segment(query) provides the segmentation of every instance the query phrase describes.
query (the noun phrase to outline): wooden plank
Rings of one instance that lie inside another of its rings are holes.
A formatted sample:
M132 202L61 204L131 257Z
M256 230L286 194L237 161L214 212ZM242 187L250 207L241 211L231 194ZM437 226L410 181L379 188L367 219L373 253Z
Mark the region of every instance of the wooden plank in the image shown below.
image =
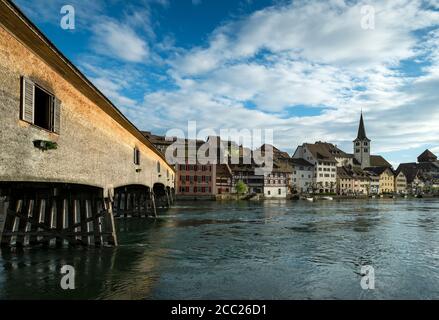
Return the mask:
M23 216L24 217L19 219L18 229L17 232L25 232L27 224L26 219L28 215L31 208L31 201L27 198L29 197L25 197L23 200L22 209L19 214ZM24 236L17 236L16 241L16 246L23 247L25 244L25 240Z
M157 211L156 207L155 198L154 192L150 192L151 198L151 203L152 211L154 218L157 218Z
M8 212L9 205L9 201L5 198L0 202L0 242L1 246L9 246L10 244L10 238L4 234L9 231L8 228L9 222L12 218L8 216L7 212Z
M18 199L16 202L16 206L15 210L16 216L15 214L14 219L12 227L12 233L15 233L19 231L19 227L21 215L21 213L23 205L23 201L22 199ZM11 238L10 244L13 246L16 246L17 244L17 238L14 234Z
M99 246L101 245L100 234L99 217L98 219L97 213L99 209L98 198L94 196L92 199L91 204L92 210L91 215L92 213L93 222L94 242L95 246Z
M88 236L83 233L87 231L87 214L86 210L87 204L84 195L82 195L79 200L79 204L80 216L79 215L80 220L81 228L80 226L81 233L82 235L81 240L84 244L88 244Z

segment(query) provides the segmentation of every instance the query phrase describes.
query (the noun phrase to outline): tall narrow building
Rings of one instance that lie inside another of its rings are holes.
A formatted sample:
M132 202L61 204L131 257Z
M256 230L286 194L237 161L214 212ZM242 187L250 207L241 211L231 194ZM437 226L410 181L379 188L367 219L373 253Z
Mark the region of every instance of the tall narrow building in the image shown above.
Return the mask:
M361 168L365 168L370 167L370 148L371 140L367 138L363 118L363 114L361 113L360 121L359 126L357 137L353 142L354 150L354 156L357 161L361 164Z

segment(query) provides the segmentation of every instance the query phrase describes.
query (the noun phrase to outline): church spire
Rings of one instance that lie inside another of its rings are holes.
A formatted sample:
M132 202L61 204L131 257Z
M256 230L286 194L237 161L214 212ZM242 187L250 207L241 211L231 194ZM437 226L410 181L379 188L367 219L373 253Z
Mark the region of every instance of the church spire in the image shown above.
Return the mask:
M368 140L368 138L367 138L364 124L363 115L361 111L360 123L359 124L357 139L359 140L363 140L367 139Z

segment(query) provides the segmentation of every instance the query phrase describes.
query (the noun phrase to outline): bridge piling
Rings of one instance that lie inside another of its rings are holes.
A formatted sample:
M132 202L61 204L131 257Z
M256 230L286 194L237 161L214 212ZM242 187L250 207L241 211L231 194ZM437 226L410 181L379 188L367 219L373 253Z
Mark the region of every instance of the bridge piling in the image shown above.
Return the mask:
M99 246L105 244L116 245L117 241L111 203L105 205L106 199L97 195L97 190L83 190L73 187L70 191L69 186L63 186L67 190L61 191L56 187L44 185L34 186L24 183L9 188L7 192L2 191L0 204L0 244L4 247L19 247L36 245L49 246L78 245L87 246L92 244L94 239L94 245Z

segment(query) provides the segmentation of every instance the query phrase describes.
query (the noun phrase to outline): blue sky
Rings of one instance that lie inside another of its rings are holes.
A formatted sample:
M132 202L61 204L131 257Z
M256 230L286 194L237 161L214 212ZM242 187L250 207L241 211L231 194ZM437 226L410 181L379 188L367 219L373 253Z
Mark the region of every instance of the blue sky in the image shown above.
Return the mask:
M439 154L439 0L347 1L341 0L319 1L255 0L141 0L134 1L108 0L85 1L81 0L49 0L43 1L15 0L15 2L61 51L141 129L163 134L174 128L186 129L188 121L197 121L198 129L274 129L274 145L292 153L298 144L322 140L334 143L349 153L356 134L360 111L364 112L367 133L372 142L372 152L384 156L395 165L401 162L412 162L426 147ZM60 27L61 7L70 3L75 9L76 30L64 30ZM374 12L374 28L365 29L362 25L365 14L362 9L367 3Z

